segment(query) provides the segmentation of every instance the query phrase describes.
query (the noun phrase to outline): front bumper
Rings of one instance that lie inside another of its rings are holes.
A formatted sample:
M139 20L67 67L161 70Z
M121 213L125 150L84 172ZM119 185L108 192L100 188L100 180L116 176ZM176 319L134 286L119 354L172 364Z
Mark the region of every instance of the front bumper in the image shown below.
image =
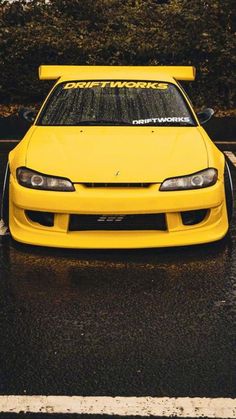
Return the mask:
M25 188L19 185L12 175L10 181L10 204L9 225L12 236L17 241L30 244L54 247L75 248L138 248L159 247L180 246L204 243L218 240L224 237L228 229L227 210L226 212L224 185L222 181L218 181L216 185L203 189L189 191L159 192L159 185L153 185L147 188L88 188L82 185L78 184L75 192L62 192L42 191ZM68 231L70 214L124 215L135 214L157 214L165 212L167 231L152 230L112 231L99 230L85 231ZM48 212L54 213L54 225L50 227L44 226L29 219L26 215L25 210ZM189 226L182 223L181 212L188 211L207 209L207 216L200 223Z

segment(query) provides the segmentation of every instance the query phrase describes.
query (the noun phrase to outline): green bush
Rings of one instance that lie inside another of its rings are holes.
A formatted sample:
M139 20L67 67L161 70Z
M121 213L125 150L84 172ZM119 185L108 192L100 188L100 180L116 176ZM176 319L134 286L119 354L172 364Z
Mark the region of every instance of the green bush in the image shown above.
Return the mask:
M188 85L188 90L196 107L209 106L228 109L235 107L236 29L236 0L198 0L174 0L170 1L144 0L59 0L46 1L42 0L19 1L11 3L2 0L0 7L0 70L1 74L0 87L0 100L4 103L41 101L52 83L38 81L38 65L43 64L124 65L195 65L197 69L197 81Z

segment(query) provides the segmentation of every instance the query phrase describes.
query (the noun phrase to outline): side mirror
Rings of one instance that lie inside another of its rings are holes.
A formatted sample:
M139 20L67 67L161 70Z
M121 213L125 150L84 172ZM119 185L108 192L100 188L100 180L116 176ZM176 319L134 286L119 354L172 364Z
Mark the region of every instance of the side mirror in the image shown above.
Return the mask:
M201 125L205 124L207 122L211 119L214 114L214 110L210 108L206 108L206 109L198 113L197 112L197 116Z
M37 111L34 109L21 108L18 113L19 117L23 119L27 122L31 124L33 123L37 115Z

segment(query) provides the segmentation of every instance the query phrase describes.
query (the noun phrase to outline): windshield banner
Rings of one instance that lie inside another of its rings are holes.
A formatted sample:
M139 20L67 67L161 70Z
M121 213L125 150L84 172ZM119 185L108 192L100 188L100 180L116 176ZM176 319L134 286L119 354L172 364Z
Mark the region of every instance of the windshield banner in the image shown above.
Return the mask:
M64 89L74 89L95 88L103 88L107 87L114 88L138 88L153 89L164 90L168 89L168 84L166 83L152 82L146 82L142 81L138 82L130 81L95 81L83 82L79 81L81 82L69 82L65 84Z
M154 123L176 123L174 122L183 123L191 123L191 121L189 117L159 117L159 118L141 119L132 121L133 125L147 124Z

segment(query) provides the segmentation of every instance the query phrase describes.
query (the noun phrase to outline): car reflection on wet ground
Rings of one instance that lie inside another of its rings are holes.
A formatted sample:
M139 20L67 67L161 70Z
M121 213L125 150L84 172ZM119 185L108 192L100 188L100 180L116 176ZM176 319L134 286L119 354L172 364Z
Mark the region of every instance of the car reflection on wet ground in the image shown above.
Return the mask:
M12 394L53 394L194 396L219 397L231 396L234 391L233 369L234 347L233 340L235 305L236 264L234 240L229 238L218 244L191 248L118 252L95 252L43 249L15 244L9 237L2 239L1 253L1 291L0 296L2 329L1 360L1 393Z

